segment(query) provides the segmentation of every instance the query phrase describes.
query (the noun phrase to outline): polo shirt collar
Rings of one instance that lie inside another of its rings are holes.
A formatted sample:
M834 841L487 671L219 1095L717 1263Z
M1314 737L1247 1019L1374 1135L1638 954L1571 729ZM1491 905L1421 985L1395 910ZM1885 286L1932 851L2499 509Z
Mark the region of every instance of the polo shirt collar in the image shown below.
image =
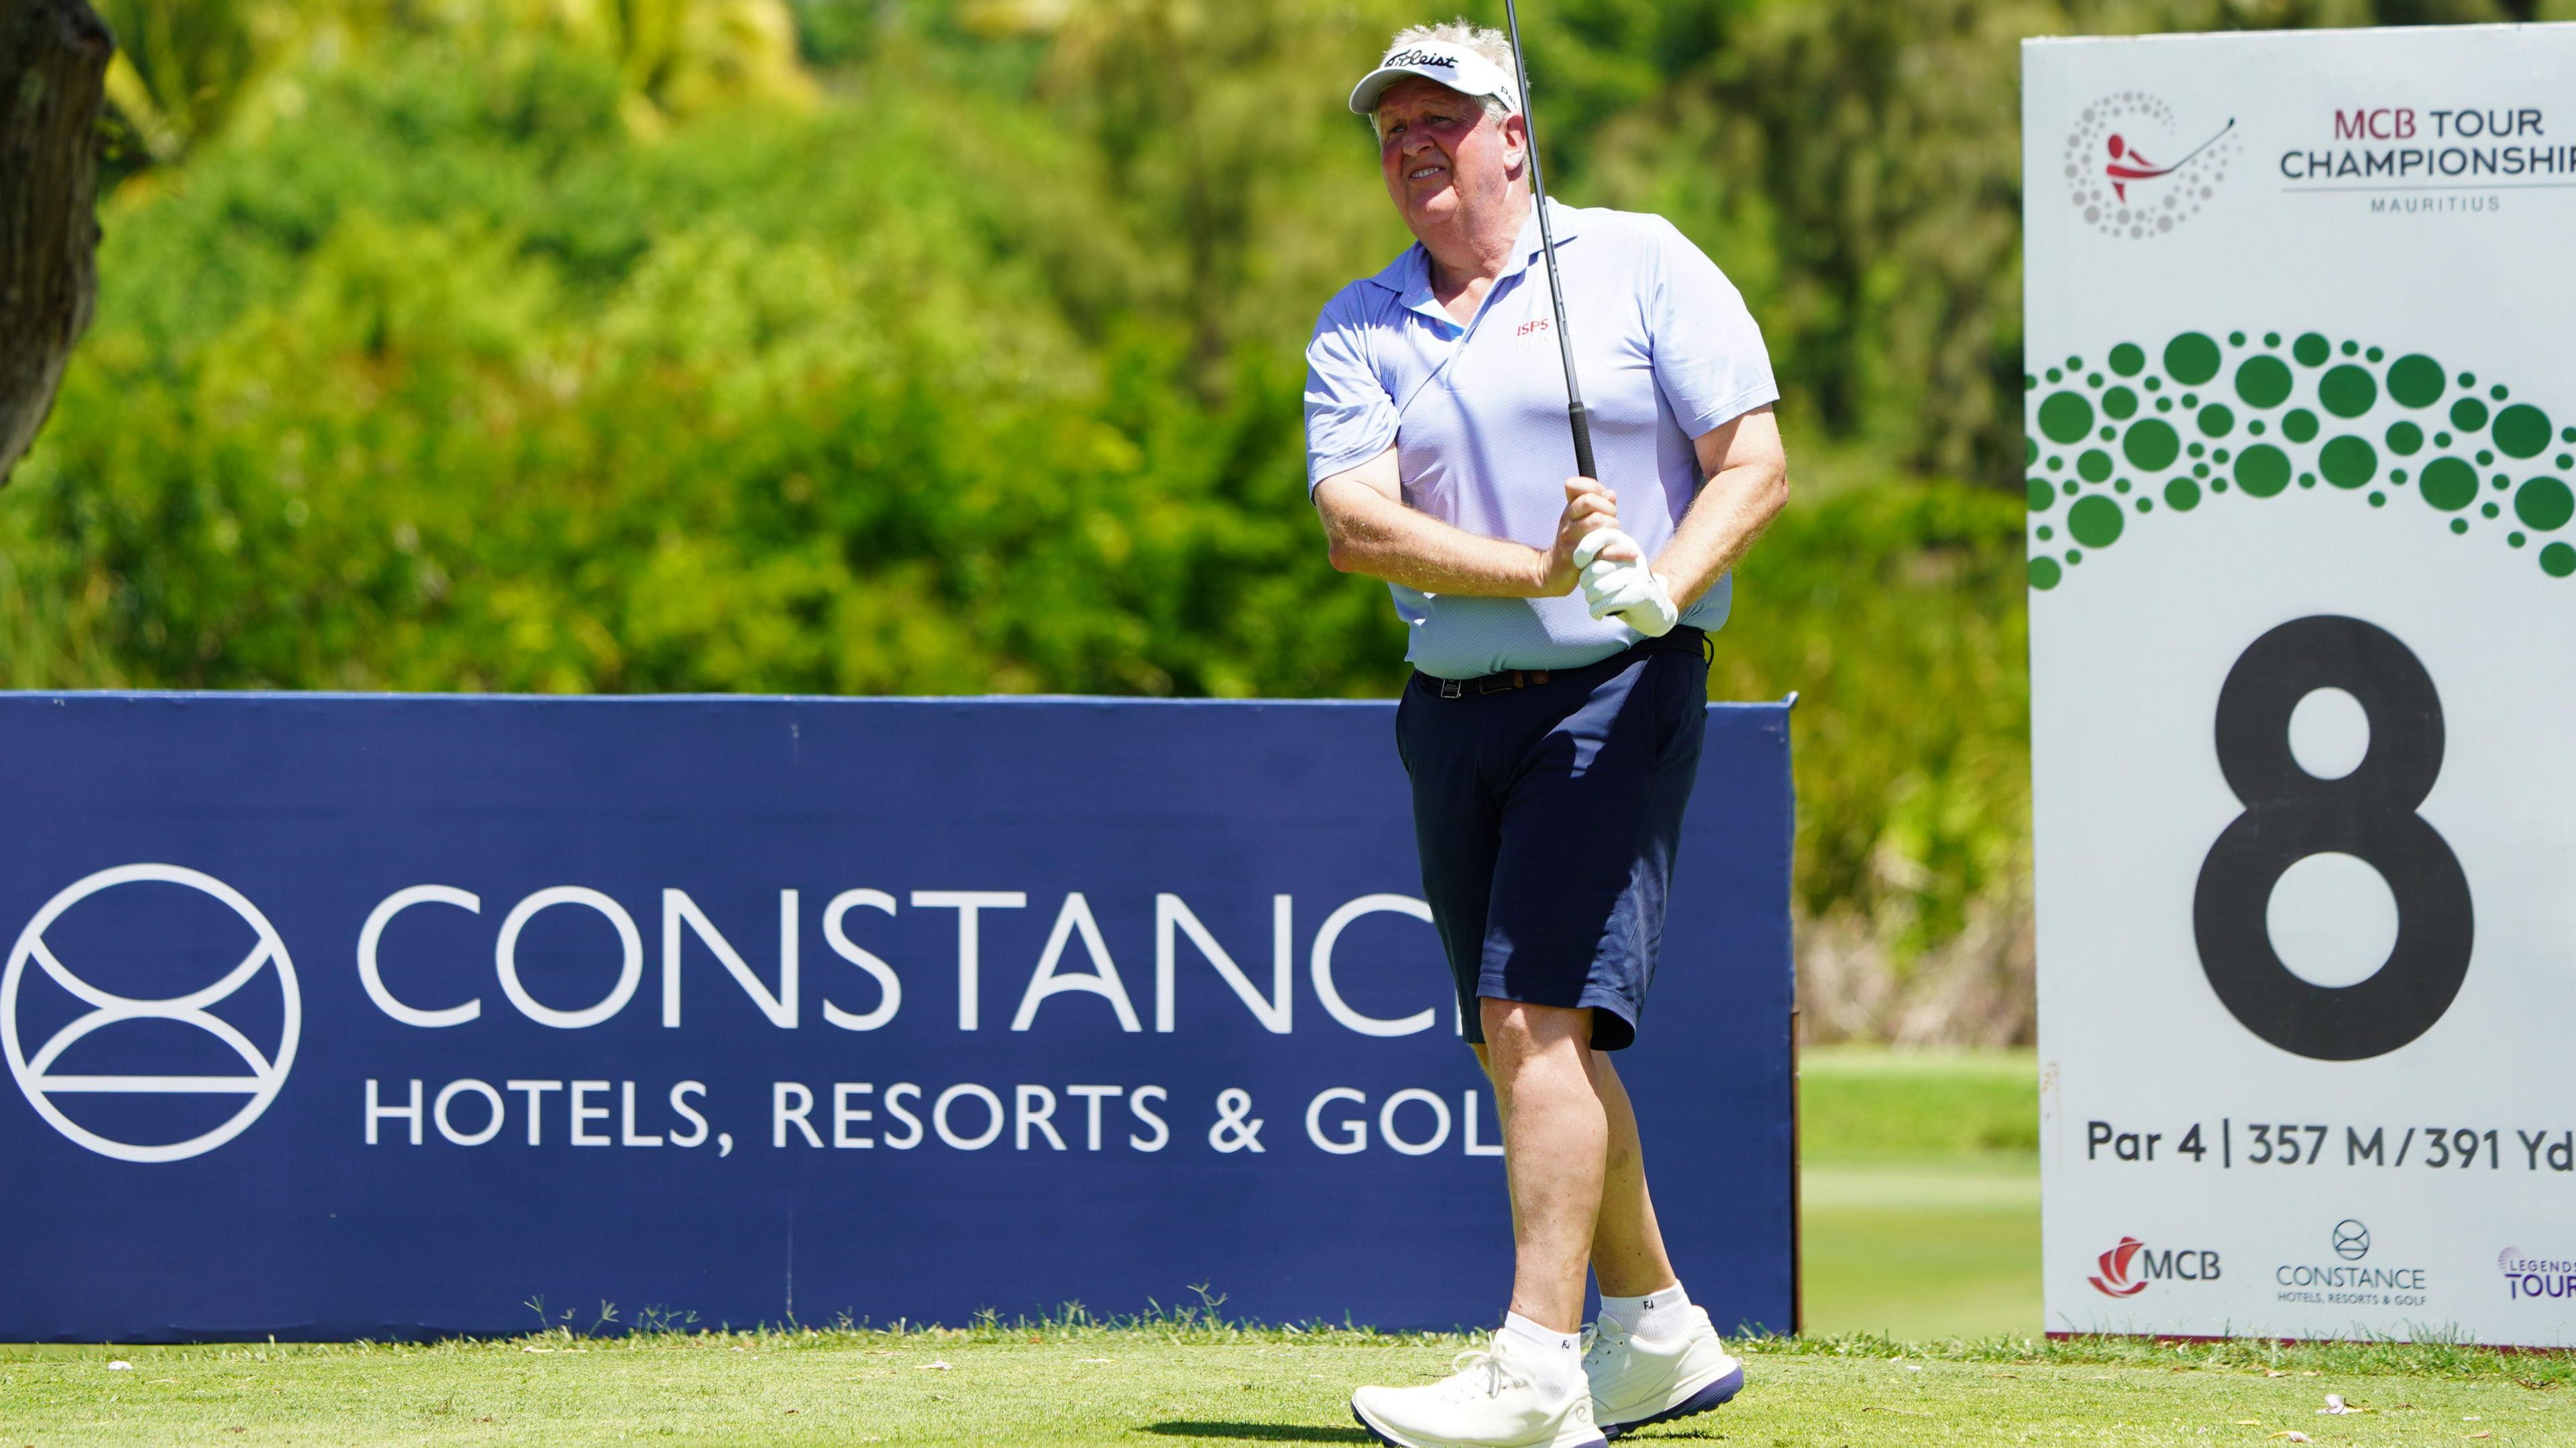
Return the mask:
M1580 213L1550 198L1547 203L1547 214L1553 241L1560 246L1577 236L1580 224ZM1542 244L1535 207L1533 213L1525 222L1519 243L1521 264L1525 266L1540 259Z
M1427 249L1418 240L1369 280L1397 295L1405 307L1455 329L1459 326L1436 299L1431 286L1431 262ZM1496 281L1496 285L1540 262L1542 245L1534 207L1515 246L1513 257ZM1579 212L1550 198L1547 203L1549 223L1553 239L1561 247L1575 236L1580 227Z

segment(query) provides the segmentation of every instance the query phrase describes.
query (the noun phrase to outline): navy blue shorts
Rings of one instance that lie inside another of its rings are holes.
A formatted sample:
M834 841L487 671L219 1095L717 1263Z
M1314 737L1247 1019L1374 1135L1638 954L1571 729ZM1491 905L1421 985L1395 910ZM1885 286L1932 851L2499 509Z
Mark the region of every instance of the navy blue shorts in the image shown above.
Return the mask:
M1593 1047L1613 1051L1631 1045L1656 962L1680 825L1695 779L1706 724L1707 660L1701 631L1683 628L1592 665L1550 673L1547 683L1483 693L1470 681L1455 698L1442 697L1440 680L1417 672L1406 688L1397 715L1398 747L1412 784L1414 816L1426 898L1451 965L1468 1040L1482 1042L1478 997L1593 1010Z

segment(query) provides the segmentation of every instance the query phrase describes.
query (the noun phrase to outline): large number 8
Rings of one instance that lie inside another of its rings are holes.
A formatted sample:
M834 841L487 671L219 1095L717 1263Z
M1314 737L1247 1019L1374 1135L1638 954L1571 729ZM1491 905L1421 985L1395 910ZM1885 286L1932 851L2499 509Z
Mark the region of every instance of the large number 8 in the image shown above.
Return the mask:
M2471 953L2474 913L2465 874L2447 842L2417 812L2441 770L2445 738L2441 705L2430 675L2400 640L2372 624L2343 616L2314 616L2283 624L2260 637L2235 663L2221 689L2216 716L2216 753L2225 778L2245 810L2221 834L2204 860L2194 899L2194 933L2205 972L2218 997L2247 1029L2282 1049L2316 1060L2356 1060L2391 1052L2418 1038L2443 1016L2461 988ZM2300 979L2282 963L2268 936L2267 913L2273 887L2292 864L2327 851L2352 855L2372 865L2392 889L2400 917L2395 946L2379 972L2349 987L2324 987ZM2369 743L2360 766L2340 779L2320 779L2299 766L2289 747L2289 715L2309 692L2338 687L2358 699L2368 718Z

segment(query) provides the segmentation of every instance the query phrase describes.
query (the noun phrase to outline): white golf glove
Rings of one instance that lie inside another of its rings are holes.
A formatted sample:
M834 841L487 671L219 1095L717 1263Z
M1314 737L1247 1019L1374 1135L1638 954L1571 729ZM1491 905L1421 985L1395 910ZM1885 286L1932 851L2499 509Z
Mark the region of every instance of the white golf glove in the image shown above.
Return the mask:
M1679 612L1664 578L1641 560L1611 561L1597 556L1614 542L1626 544L1631 550L1642 552L1628 536L1614 527L1588 533L1578 544L1573 556L1591 615L1596 619L1613 616L1645 637L1658 637L1670 631L1678 622Z

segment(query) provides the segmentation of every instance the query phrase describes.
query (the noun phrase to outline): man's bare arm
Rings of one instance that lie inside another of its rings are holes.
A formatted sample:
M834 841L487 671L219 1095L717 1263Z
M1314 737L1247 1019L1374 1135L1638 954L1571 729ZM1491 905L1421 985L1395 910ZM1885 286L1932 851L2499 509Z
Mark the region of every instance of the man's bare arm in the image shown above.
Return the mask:
M1548 597L1568 593L1577 579L1571 553L1585 533L1615 525L1615 495L1592 479L1568 479L1568 501L1554 545L1546 551L1466 532L1404 504L1396 451L1392 448L1360 466L1322 480L1313 498L1327 535L1331 562L1338 570L1369 575L1425 593L1486 597Z
M1687 609L1721 576L1732 570L1786 504L1789 494L1785 456L1772 408L1766 404L1694 439L1695 452L1706 480L1653 568L1663 575L1678 606Z

